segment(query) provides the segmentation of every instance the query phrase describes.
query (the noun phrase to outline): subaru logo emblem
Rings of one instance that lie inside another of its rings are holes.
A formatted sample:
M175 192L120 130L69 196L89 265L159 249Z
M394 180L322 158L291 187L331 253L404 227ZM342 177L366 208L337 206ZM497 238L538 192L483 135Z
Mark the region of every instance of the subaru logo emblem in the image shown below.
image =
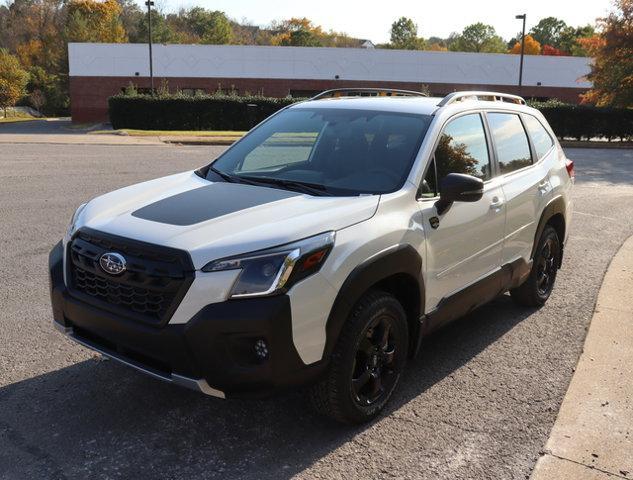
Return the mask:
M107 273L111 275L118 275L122 273L126 270L126 262L125 258L121 255L117 253L112 252L108 252L101 255L99 259L99 263L102 269Z

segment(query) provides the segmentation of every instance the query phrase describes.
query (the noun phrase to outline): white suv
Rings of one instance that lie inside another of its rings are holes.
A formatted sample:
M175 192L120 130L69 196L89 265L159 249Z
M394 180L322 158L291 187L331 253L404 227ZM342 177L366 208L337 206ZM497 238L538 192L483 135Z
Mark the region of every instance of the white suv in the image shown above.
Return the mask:
M519 97L491 92L456 92L444 98L428 98L414 92L341 89L289 106L267 119L206 167L134 185L98 197L77 208L66 235L50 254L51 293L55 326L75 341L158 378L218 397L264 395L284 388L309 386L315 408L343 422L364 422L378 414L393 393L407 360L419 350L421 338L508 290L519 304L542 306L552 291L569 228L573 169L543 116Z

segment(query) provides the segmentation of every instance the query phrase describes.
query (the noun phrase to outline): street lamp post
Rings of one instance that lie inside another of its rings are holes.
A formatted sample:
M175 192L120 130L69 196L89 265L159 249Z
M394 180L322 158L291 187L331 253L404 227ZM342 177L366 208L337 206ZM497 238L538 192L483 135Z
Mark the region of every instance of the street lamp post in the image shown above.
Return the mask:
M152 32L151 11L151 7L154 6L154 1L149 0L145 2L147 7L148 25L148 34L149 56L149 62L150 80L151 94L154 95L154 86L153 67L152 44Z
M520 89L522 86L522 79L524 59L525 37L526 18L526 14L522 14L520 15L516 15L516 19L522 19L522 28L521 47L520 60L519 77L519 81L518 85Z

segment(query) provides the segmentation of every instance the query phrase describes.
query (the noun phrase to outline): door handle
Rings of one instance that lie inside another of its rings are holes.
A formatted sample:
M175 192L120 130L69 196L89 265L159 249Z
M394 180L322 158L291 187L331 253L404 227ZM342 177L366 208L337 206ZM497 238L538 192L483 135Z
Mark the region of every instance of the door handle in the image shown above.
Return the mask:
M503 206L505 202L500 198L496 196L495 197L494 196L490 205L490 209L499 211Z

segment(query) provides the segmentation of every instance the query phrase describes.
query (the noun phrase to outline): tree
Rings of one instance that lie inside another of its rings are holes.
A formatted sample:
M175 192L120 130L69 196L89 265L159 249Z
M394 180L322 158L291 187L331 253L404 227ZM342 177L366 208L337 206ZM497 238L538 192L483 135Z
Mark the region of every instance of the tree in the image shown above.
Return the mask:
M39 107L35 107L43 113L52 114L65 111L67 109L69 101L67 93L67 87L65 81L66 77L46 72L42 67L34 66L29 69L29 81L27 85L27 91L32 92L41 91L44 99L44 104Z
M401 17L392 24L390 38L392 47L396 49L416 50L425 48L425 41L417 36L418 28L411 18Z
M127 40L126 34L120 17L121 13L121 7L116 0L107 0L100 2L93 0L71 0L68 4L67 9L66 36L69 42L98 42L119 43Z
M594 59L588 79L594 83L592 89L583 96L583 101L593 103L599 106L605 106L629 108L633 107L633 0L615 0L616 10L611 12L607 17L599 20L601 31L602 45L595 45Z
M547 45L543 45L541 52L541 55L548 56L562 56L567 55L567 52L565 52L550 45L545 44Z
M565 22L555 17L548 17L540 20L530 31L531 37L542 45L546 44L557 48L561 48L561 35L570 28Z
M600 49L604 47L605 42L602 36L598 35L595 35L590 37L582 38L577 39L577 51L581 51L583 53L579 56L589 56L593 57L597 56Z
M28 73L22 69L17 58L9 53L4 49L0 49L0 108L4 109L5 118L7 114L7 108L14 106L16 102L26 94L25 88L27 84L29 77Z
M527 34L525 37L525 42L524 55L539 55L541 51L541 47L540 43L535 40L531 35ZM521 42L517 41L510 51L510 53L515 54L521 54Z
M507 49L505 43L501 37L497 35L494 27L479 22L474 24L467 26L459 36L456 41L452 43L450 49L454 51L473 52L500 53L504 53Z
M207 10L201 7L194 7L184 12L183 19L184 24L188 30L200 39L200 43L207 44L227 44L231 42L233 33L231 23L223 12Z
M575 56L588 56L588 51L582 46L584 40L595 36L595 28L590 25L585 25L587 26L577 28L569 27L562 32L561 34L558 48Z
M150 14L152 26L152 42L159 43L177 43L177 36L172 28L167 22L165 17L158 11L153 9ZM138 27L138 41L142 43L146 43L149 35L147 15L145 13L141 18Z
M293 18L279 22L273 22L270 29L275 33L270 42L274 45L289 46L322 46L327 35L320 26L315 26L309 19L305 18Z
M146 42L148 38L141 39L139 35L139 26L145 14L134 0L117 0L121 10L120 16L121 22L126 33L129 41L133 43Z
M311 30L300 29L291 32L285 37L281 40L280 45L285 46L308 46L313 47L318 46L322 46L322 44L317 36Z
M6 48L11 53L17 55L25 68L35 64L49 71L61 72L67 68L67 46L62 32L66 16L66 8L62 0L14 0L8 8L0 9L0 17L4 17L4 20L0 19L0 48Z
M31 106L39 112L41 112L42 108L46 104L46 99L42 91L38 89L34 89L29 95L29 102Z

